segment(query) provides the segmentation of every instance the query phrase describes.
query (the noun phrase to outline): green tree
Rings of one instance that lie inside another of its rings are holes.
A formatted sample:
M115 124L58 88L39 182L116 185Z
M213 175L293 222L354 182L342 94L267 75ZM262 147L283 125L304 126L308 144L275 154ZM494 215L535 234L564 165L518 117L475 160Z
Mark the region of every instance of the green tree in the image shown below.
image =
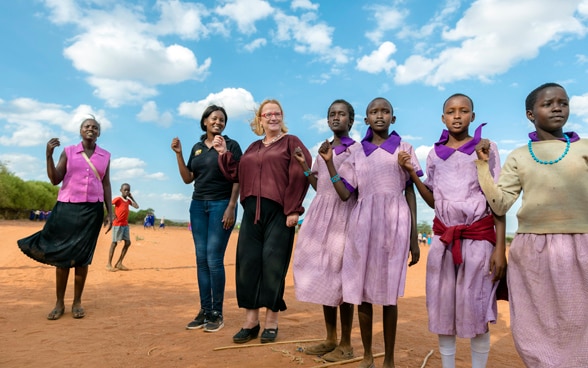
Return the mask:
M430 224L425 221L422 221L417 224L417 232L422 234L423 233L429 234L432 232L432 228Z

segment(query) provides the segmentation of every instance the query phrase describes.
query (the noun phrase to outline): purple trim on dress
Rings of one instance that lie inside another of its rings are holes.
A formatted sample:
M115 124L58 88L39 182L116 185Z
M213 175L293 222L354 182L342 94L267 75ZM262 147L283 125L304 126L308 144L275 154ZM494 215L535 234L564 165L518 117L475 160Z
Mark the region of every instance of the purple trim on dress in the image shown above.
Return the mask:
M393 154L401 143L401 138L394 130L390 135L387 140L383 142L380 146L374 145L371 141L373 137L373 131L370 127L361 142L365 155L368 156L372 153L379 147L391 154Z
M333 150L334 151L336 155L338 155L346 151L348 147L356 143L354 140L348 137L341 137L341 145L334 147Z
M463 145L457 149L452 148L445 145L449 138L449 134L448 130L444 129L441 135L440 140L436 143L434 148L436 153L438 157L446 161L454 152L459 151L469 155L475 152L475 148L481 139L482 129L487 123L482 123L475 131L473 139Z
M355 188L343 178L341 178L341 180L347 189L350 193L354 193L356 189L357 188Z
M564 132L565 135L567 135L572 143L577 141L581 138L575 132L571 131L567 132ZM540 141L537 136L537 133L538 132L534 131L528 134L528 135L531 141L535 142ZM566 141L564 137L557 139L564 142Z

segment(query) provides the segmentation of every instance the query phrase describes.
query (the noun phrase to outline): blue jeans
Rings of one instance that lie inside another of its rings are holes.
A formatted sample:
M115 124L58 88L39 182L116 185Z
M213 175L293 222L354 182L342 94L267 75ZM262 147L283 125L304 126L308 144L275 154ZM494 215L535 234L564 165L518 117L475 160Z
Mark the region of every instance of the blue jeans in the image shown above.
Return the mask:
M224 255L233 228L225 230L222 221L223 215L229 203L229 199L212 201L192 200L190 208L190 218L196 253L197 279L199 288L201 307L208 314L212 311L216 311L222 314L225 285L226 280L224 264ZM237 212L236 206L235 213L236 218Z

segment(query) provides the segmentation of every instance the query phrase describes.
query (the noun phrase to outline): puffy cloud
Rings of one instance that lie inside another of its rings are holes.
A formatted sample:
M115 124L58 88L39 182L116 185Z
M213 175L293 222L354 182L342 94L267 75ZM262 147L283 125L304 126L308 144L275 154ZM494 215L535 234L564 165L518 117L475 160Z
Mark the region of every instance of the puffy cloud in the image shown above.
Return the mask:
M153 101L149 101L142 105L141 111L137 115L138 120L142 122L152 122L164 127L169 127L173 121L173 117L170 111L166 111L161 114L158 110L157 104Z
M396 62L391 57L396 51L396 46L392 42L386 41L380 45L378 49L372 52L370 55L366 55L362 57L357 61L356 68L359 70L374 74L384 71L388 73L396 66Z
M223 5L216 8L215 11L216 13L227 17L236 22L239 30L243 33L248 34L254 33L256 31L255 22L268 17L275 11L267 1L259 0L232 0Z
M255 109L255 102L251 93L243 88L226 88L221 91L222 92L209 94L205 99L198 101L181 103L178 109L178 115L189 117L199 121L203 112L209 105L214 104L224 107L228 115L231 119L234 117L252 115Z

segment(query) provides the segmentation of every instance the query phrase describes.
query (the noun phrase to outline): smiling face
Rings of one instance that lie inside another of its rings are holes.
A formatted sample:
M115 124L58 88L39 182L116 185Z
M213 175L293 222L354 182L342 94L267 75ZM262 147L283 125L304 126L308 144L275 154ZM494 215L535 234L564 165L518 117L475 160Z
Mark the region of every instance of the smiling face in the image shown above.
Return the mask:
M82 122L80 129L80 134L82 139L95 141L100 135L100 125L96 120L92 119L87 119Z
M540 136L543 132L557 137L563 137L563 127L566 123L569 116L569 99L565 90L560 87L547 87L539 92L531 110L526 110L527 118L535 124L536 131Z
M379 98L372 101L368 106L366 110L366 116L365 120L366 124L370 126L375 133L384 132L388 132L389 126L395 122L396 118L393 114L393 110L391 104L387 100L382 98Z
M465 96L457 95L450 98L445 102L443 114L441 118L451 135L459 135L464 132L467 134L470 124L475 118L471 101Z
M216 135L220 135L223 131L226 125L226 118L223 112L219 110L213 112L204 120L204 124L207 134L212 136Z
M279 105L270 102L265 104L261 109L260 114L260 121L264 131L268 135L272 137L279 135L282 129L283 114L281 109Z

